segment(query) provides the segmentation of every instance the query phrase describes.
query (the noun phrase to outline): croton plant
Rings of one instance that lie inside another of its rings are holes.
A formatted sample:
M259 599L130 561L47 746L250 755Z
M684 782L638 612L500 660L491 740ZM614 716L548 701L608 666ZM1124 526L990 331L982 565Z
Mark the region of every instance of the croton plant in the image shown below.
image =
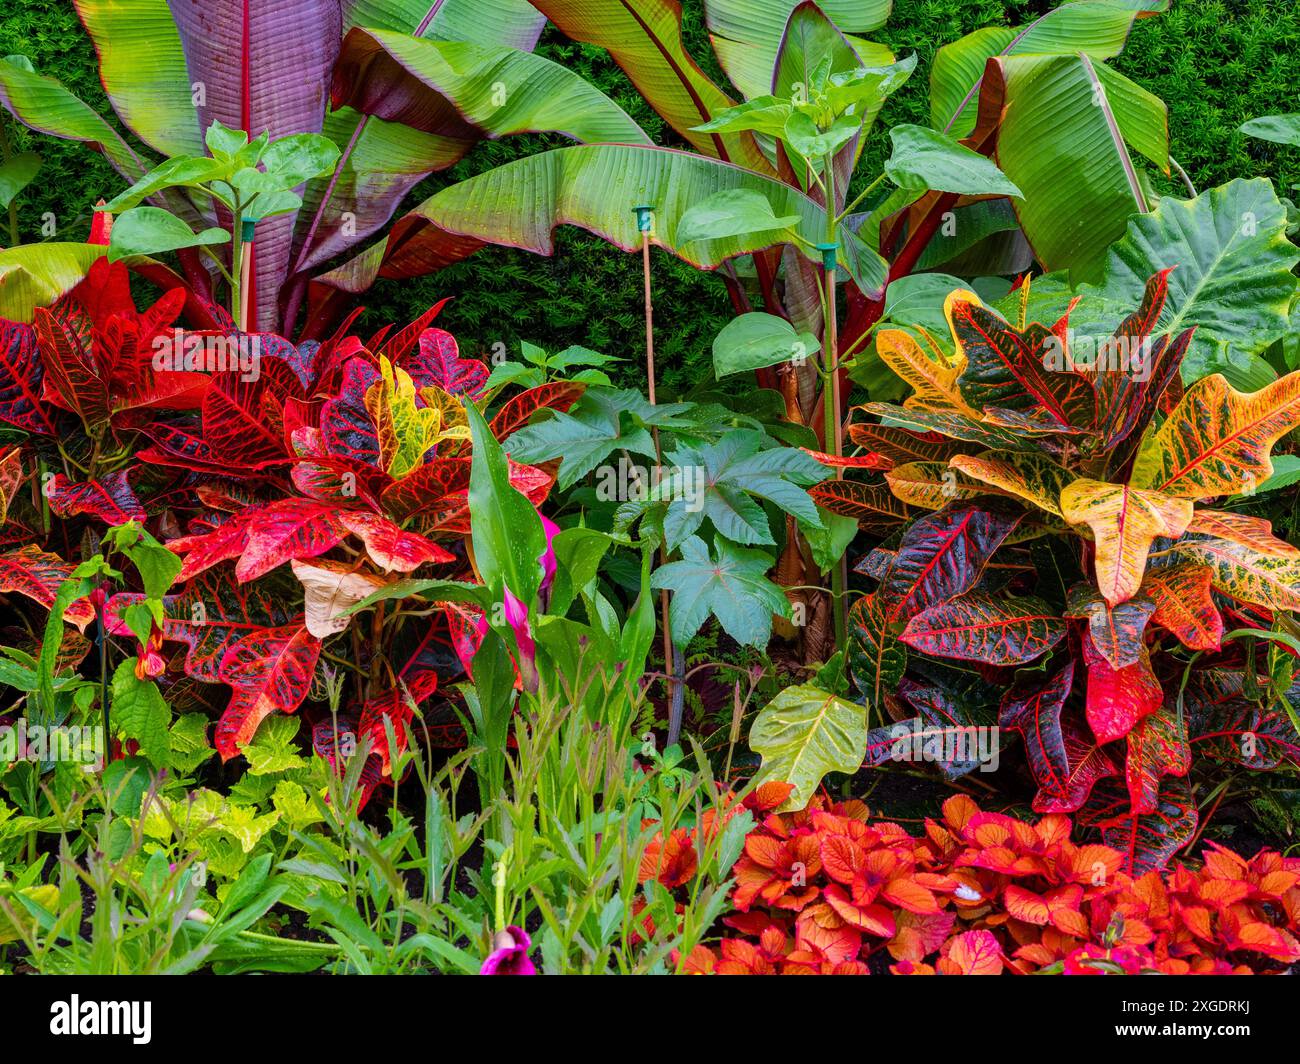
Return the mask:
M100 258L72 293L36 312L33 324L0 321L0 428L8 442L0 453L0 593L24 596L47 608L105 528L137 522L159 531L183 563L154 623L143 632L126 617L145 596L132 590L71 604L64 618L84 631L99 613L104 632L138 643L138 678L161 687L172 705L223 706L213 743L224 760L237 756L267 716L322 699L333 662L347 676L341 715L317 715L316 749L332 757L337 726L374 742L366 779L372 788L390 770L385 716L402 742L411 704L426 704L442 682L458 674L476 645L477 606L447 603L413 613L381 600L363 614L351 607L418 570L453 580L474 580L467 497L472 460L465 402L485 405L486 365L460 356L453 336L430 325L441 303L403 330L385 329L364 341L342 329L323 342L292 343L272 333L238 334L220 309L197 302L200 329L181 325L182 311L195 294L175 287L143 311L135 307L127 265ZM565 382L524 390L500 408L490 426L498 439L510 435L542 406L567 410L584 386ZM554 477L544 468L511 464L510 481L536 504L548 494ZM460 730L449 712L442 723L447 733ZM108 239L106 219L94 239Z
M1010 321L970 292L956 290L945 303L952 347L922 330L886 330L878 335L879 354L914 390L903 405L869 403L860 410L881 420L851 425L850 437L876 459L885 482L834 480L812 489L820 505L874 522L890 511L907 524L857 565L875 584L852 608L849 669L870 714L911 719L932 739L980 724L1019 734L1036 785L1035 812L1075 814L1124 854L1131 872L1162 865L1194 836L1199 818L1189 779L1196 755L1265 770L1300 759L1290 662L1289 614L1300 607L1300 550L1275 537L1268 522L1238 509L1272 475L1271 447L1300 423L1300 372L1245 395L1214 374L1183 389L1178 370L1192 331L1166 336L1158 328L1170 270L1151 276L1141 305L1097 344L1072 334L1067 316L1049 325L1024 320L1028 285L1003 304ZM867 765L896 757L895 728L885 723L867 736ZM974 760L951 757L941 766L951 778L976 768ZM981 712L990 687L1004 691L995 720Z

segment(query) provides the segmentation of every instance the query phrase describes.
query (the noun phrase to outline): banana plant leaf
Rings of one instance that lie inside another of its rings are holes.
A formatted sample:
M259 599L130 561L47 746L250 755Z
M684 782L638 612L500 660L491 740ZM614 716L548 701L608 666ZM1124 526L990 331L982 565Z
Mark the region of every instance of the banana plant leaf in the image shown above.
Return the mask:
M633 207L646 203L656 206L653 242L696 267L712 269L733 258L779 244L795 244L792 232L768 232L689 242L678 240L678 228L685 211L718 192L735 189L755 190L769 201L776 217L797 216L792 228L807 244L815 244L826 230L824 207L784 182L727 163L672 149L626 145L590 145L558 149L514 162L446 188L397 221L386 240L313 282L313 311L334 292L356 294L369 288L378 277L401 278L429 273L464 258L489 243L521 248L549 256L553 251L552 231L561 224L577 225L630 252L641 245ZM884 283L886 263L850 232L844 232L843 266L862 291L876 293Z

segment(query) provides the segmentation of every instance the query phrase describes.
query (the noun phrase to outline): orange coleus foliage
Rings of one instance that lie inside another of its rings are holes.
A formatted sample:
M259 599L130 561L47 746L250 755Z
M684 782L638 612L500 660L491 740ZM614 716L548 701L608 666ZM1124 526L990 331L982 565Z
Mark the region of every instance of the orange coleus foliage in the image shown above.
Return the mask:
M1300 958L1300 861L1265 850L1248 861L1211 842L1198 869L1185 865L1135 878L1123 871L1123 854L1105 845L1074 843L1068 816L1047 815L1034 824L982 810L964 794L947 800L940 820L928 820L920 838L893 822L873 819L860 801L832 804L819 795L800 813L772 814L785 785L767 784L762 799L752 795L746 806L766 816L752 832L734 869L733 913L722 921L733 931L713 948L700 945L682 962L683 971L699 974L983 974L1050 972L1077 974L1241 974L1279 971Z

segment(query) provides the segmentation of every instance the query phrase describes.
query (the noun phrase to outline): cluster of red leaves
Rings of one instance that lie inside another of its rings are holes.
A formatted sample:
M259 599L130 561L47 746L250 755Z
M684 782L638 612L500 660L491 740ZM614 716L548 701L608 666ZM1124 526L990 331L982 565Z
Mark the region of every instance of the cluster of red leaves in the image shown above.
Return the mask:
M1264 850L1249 861L1211 843L1199 870L1184 865L1134 878L1123 871L1123 854L1105 845L1072 843L1070 818L1051 814L1033 824L981 810L965 795L946 801L941 821L927 820L923 837L913 837L900 824L872 819L859 801L831 804L819 797L800 813L773 813L787 793L784 785L769 784L745 804L765 817L749 836L734 870L733 912L723 922L737 934L724 938L716 949L699 945L685 961L684 970L697 974L866 974L887 969L896 974L1025 974L1045 971L1072 974L1246 974L1279 971L1300 958L1300 861ZM665 845L646 871L669 885L691 842L686 836Z

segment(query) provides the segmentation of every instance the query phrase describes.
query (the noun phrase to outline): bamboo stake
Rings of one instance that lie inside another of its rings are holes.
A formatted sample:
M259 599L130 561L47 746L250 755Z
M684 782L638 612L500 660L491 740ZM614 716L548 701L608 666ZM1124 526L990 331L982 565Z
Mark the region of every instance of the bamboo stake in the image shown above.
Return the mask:
M667 589L661 589L660 605L666 691L669 702L669 714L668 745L675 743L680 735L684 701L679 674L684 663L684 656L677 653L672 639L670 625L670 597ZM640 205L634 208L642 241L643 291L644 296L647 385L649 403L653 406L657 404L653 327L653 313L650 257L653 226L653 205ZM662 453L657 425L652 430L656 459L656 480L662 478ZM660 545L660 564L667 564L668 558L666 546Z

